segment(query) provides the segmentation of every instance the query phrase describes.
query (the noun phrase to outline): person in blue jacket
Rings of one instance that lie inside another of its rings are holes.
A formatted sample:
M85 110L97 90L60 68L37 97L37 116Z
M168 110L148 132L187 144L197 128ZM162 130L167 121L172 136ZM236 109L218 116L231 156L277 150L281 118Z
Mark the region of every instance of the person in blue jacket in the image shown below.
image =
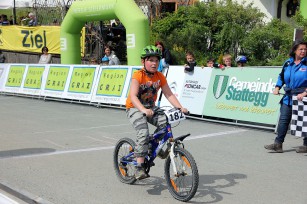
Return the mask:
M289 125L291 121L292 113L292 96L295 95L297 96L298 100L302 100L303 98L307 96L307 60L306 56L307 50L307 42L299 41L296 41L293 46L290 53L290 58L285 61L282 71L279 75L273 94L278 95L280 90L284 85L285 95L281 100L280 115L277 131L277 135L273 144L263 146L266 149L280 153L284 152L283 151L283 143L288 130ZM307 153L307 137L304 137L303 141L303 145L296 149L296 153Z

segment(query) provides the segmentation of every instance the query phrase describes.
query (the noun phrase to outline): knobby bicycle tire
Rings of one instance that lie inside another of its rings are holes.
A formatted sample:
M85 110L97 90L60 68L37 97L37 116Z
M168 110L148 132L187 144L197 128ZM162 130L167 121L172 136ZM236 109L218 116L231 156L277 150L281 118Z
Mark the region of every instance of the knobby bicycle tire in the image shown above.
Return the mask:
M136 169L134 165L124 164L120 162L120 159L128 154L133 151L136 145L134 141L132 139L128 138L121 138L117 143L115 147L113 155L113 159L114 169L117 176L121 182L128 184L132 184L136 182L135 176L135 171Z
M186 150L180 147L176 147L174 151L175 157L176 168L180 175L174 175L173 168L171 161L170 156L166 159L164 169L165 177L168 189L172 196L176 199L180 201L186 202L193 198L198 188L199 180L199 176L197 166L195 161L192 155Z

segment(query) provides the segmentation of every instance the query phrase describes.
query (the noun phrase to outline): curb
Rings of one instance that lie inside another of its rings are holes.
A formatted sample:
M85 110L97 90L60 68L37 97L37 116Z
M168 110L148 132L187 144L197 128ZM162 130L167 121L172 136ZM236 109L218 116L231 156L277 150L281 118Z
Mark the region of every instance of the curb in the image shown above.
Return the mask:
M0 189L14 196L27 203L32 204L54 204L50 202L46 200L45 200L42 198L33 194L21 189L10 185L3 181L0 181Z

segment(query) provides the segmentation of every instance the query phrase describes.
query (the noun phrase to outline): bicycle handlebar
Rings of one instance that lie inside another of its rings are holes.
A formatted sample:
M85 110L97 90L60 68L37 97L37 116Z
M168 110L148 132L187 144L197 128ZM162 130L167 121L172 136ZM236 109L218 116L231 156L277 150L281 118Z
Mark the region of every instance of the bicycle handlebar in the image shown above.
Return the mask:
M160 107L155 107L152 109L154 113L153 115L157 114L164 115L165 113L164 114L165 110L161 109L158 108ZM187 113L183 113L186 115L190 115L190 114L189 110ZM171 109L177 109L181 111L181 109L179 108L174 107L174 108ZM143 116L146 116L145 112L144 114L143 112Z

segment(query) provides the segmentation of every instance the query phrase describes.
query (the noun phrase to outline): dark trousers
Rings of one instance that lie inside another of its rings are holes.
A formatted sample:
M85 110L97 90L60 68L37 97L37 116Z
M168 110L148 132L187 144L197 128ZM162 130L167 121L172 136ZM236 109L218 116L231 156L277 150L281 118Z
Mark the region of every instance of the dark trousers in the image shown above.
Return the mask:
M287 133L289 127L290 121L291 123L292 111L292 107L293 106L289 105L282 104L280 110L280 116L278 124L277 132L277 136L275 139L275 143L283 144L281 143L283 143ZM303 145L307 146L307 137L304 137L304 141Z

